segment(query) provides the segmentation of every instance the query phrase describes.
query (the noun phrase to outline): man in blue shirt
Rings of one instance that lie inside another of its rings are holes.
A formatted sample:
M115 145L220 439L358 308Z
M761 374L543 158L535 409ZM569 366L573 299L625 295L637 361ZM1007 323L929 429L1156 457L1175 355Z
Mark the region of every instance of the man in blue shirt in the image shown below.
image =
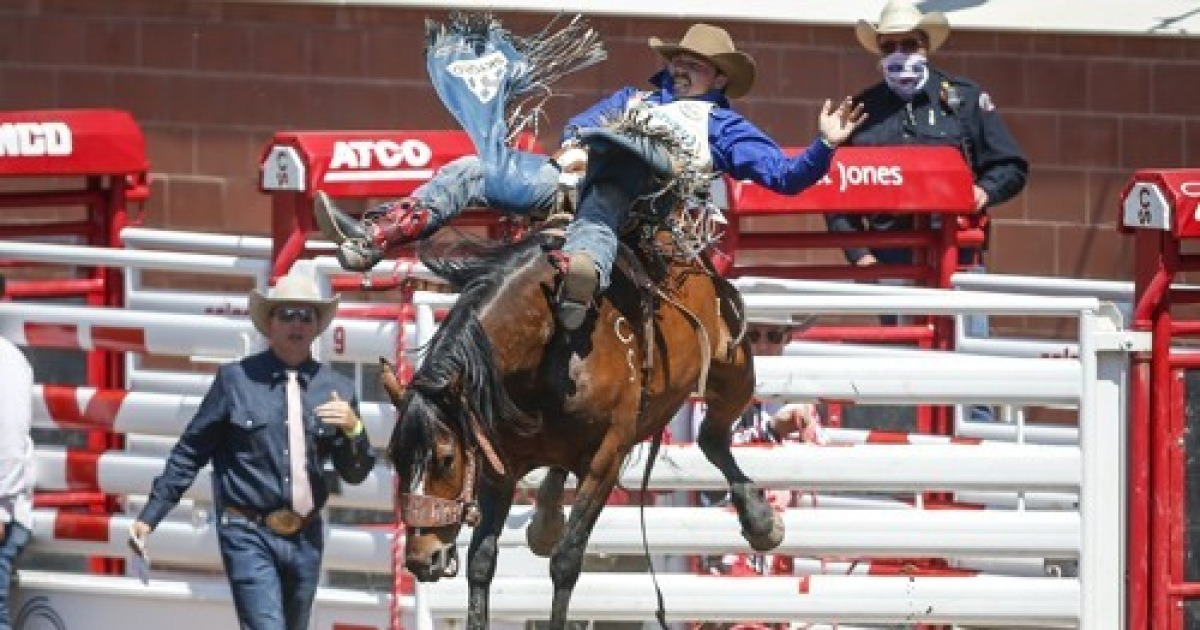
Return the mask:
M372 210L362 224L354 224L322 200L315 212L328 237L339 244L339 259L345 268L367 270L393 248L429 235L467 206L489 206L512 212L546 211L554 205L562 172L582 171L587 161L597 162L597 153L578 141L582 132L602 126L634 109L669 128L690 167L753 181L779 193L796 194L820 179L828 169L833 150L851 134L863 117L847 98L835 107L827 100L818 118L820 136L801 154L789 158L773 140L731 108L730 99L746 95L755 83L756 67L753 58L738 49L724 28L695 23L677 44L650 37L649 44L667 65L651 77L652 92L625 87L570 120L566 126L564 148L555 159L543 158L535 174L526 174L534 190L534 207L512 208L483 194L487 170L476 157L462 158L443 167L432 180L407 197ZM580 184L576 219L569 225L563 249L551 257L564 276L559 296L559 320L568 330L580 326L595 292L607 287L617 251L617 230L627 217L631 201L644 192L648 166L614 159L613 170L602 173L593 164Z
M241 627L253 630L306 630L318 583L324 542L321 514L330 490L322 474L324 460L331 459L340 476L349 483L360 483L372 469L375 459L358 412L352 381L311 358L311 344L332 320L339 299L321 299L313 281L299 276L284 276L266 296L256 291L250 295L250 316L256 328L267 338L269 349L220 368L198 410L169 455L164 471L153 483L148 502L130 529L133 548L144 551L145 538L178 502L203 467L211 461L214 505L218 520L218 540Z

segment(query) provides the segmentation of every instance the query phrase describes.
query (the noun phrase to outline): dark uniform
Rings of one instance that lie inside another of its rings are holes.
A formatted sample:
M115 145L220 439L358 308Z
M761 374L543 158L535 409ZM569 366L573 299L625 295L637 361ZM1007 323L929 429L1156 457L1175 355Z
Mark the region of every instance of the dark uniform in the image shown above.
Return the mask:
M952 145L961 148L975 176L975 181L988 195L988 207L1006 201L1021 191L1025 185L1028 169L1027 160L1003 123L990 98L977 84L963 78L949 77L930 67L930 76L923 89L909 103L896 95L882 81L858 95L854 100L863 104L867 119L845 144L861 146L897 145ZM828 230L835 232L875 230L905 231L913 228L914 216L906 214L831 214L826 216ZM912 262L912 249L881 249L870 251L881 264L907 264ZM868 252L865 248L845 249L846 259L855 264ZM973 252L965 253L964 260L974 258Z

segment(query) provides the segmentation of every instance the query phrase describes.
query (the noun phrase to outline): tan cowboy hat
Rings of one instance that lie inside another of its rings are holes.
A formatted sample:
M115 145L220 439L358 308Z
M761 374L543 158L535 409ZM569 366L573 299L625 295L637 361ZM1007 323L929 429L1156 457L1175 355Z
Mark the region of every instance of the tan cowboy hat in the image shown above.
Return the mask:
M875 26L864 20L859 20L854 31L860 44L869 51L879 54L878 36L882 34L906 33L912 31L921 31L929 38L928 51L932 53L944 44L949 35L950 26L944 14L936 11L923 14L910 0L889 0L881 12L879 21Z
M722 28L702 23L698 23L691 26L678 43L668 43L656 37L649 38L648 45L667 60L680 53L686 52L706 59L720 70L728 79L725 93L728 98L738 98L748 93L753 85L756 74L756 66L752 57L745 53L737 50L728 32Z
M297 275L288 275L279 278L270 290L268 295L264 295L256 289L249 296L249 315L256 329L265 336L268 334L268 324L274 308L282 304L290 304L311 305L316 309L318 333L323 332L330 324L337 308L340 295L325 299L321 298L319 291L312 279Z

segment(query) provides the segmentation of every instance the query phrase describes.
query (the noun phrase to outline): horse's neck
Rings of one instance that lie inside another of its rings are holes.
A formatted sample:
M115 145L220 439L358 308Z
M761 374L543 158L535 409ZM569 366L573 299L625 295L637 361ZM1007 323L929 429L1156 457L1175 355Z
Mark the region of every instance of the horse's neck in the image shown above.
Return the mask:
M480 309L479 318L498 355L498 364L515 369L537 365L554 329L554 320L548 295L552 296L554 288L554 269L542 256L534 256L504 280L489 302Z

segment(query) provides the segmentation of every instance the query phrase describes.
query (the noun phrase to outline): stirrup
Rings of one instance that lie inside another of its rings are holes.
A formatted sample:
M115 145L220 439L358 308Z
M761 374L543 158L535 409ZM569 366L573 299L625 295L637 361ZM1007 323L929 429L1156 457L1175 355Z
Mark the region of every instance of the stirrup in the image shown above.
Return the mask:
M563 273L559 289L558 306L557 310L561 323L566 330L574 331L582 325L590 309L599 281L598 274L593 257L586 252L578 251L567 255L566 269L559 269Z

